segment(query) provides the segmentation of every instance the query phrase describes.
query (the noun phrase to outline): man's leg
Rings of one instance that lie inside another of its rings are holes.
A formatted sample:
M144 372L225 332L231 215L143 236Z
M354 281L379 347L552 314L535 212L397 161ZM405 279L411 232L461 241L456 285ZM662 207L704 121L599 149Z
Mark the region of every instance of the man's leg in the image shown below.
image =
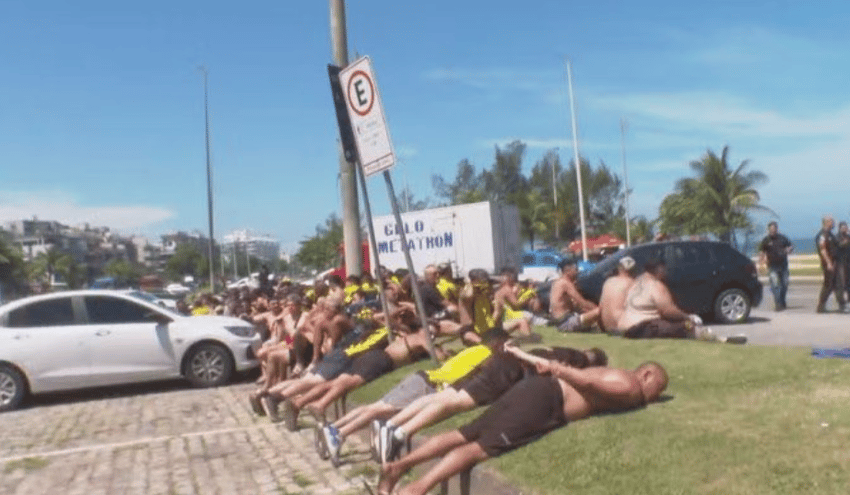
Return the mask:
M342 423L338 421L333 425L337 427L342 438L346 438L357 431L369 426L370 422L376 419L384 419L390 416L399 410L394 406L380 401L367 406L357 415Z
M787 308L787 303L786 299L787 293L789 286L789 281L790 279L789 274L789 270L786 266L780 273L780 301L783 309Z
M447 394L440 393L435 396L435 400L427 405L411 418L402 424L396 425L396 430L402 430L402 436L406 437L414 434L426 427L441 421L456 414L474 409L476 405L474 401L470 395L464 391L459 391L449 388L444 392L452 392Z
M388 422L389 424L397 426L405 423L411 419L421 411L425 407L435 401L437 401L449 394L451 394L454 389L447 388L447 389L436 393L421 397L415 400L393 416Z
M823 266L823 282L818 301L816 311L820 313L825 312L825 305L830 294L833 290L834 280L834 270L830 272Z
M487 460L489 457L478 443L472 442L455 448L447 454L421 478L402 488L397 493L401 495L423 495L440 483L472 467L476 464Z
M331 382L329 387L322 396L309 402L308 408L320 418L324 418L324 412L329 405L335 400L343 396L344 394L361 386L365 383L364 379L358 375L341 374L338 378Z
M292 404L298 409L302 408L307 404L316 400L323 396L333 385L338 378L333 380L320 383L314 386L291 400Z
M775 310L779 310L783 309L782 270L774 268L769 268L769 278L771 290L774 300Z
M429 438L427 441L397 461L388 463L382 466L378 488L380 493L389 494L401 477L412 468L421 463L445 454L460 446L469 443L458 430L453 430Z

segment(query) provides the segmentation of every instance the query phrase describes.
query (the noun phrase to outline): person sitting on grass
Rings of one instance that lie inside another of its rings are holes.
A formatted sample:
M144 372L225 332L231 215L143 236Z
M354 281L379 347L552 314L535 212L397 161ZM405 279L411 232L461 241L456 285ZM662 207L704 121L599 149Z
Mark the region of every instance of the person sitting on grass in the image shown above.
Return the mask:
M527 338L532 337L531 327L530 323L531 315L523 312L521 303L518 299L519 286L518 285L518 275L517 270L507 267L501 270L502 282L500 286L496 291L494 295L494 320L498 322L502 321L502 328L509 332L514 330L518 330L519 334ZM537 341L540 341L540 335L535 335Z
M287 425L291 431L299 410L306 406L319 423L325 424L325 410L334 401L350 391L362 386L398 368L429 356L428 328L421 327L413 312L403 310L398 313L392 327L396 330L393 342L383 348L375 348L358 355L352 362L350 368L332 380L314 387L309 391L294 399L287 400L285 414ZM438 360L445 357L440 348L435 346Z
M423 495L438 484L488 459L502 455L535 441L551 431L572 422L596 415L638 409L657 400L668 384L668 375L663 366L654 362L647 362L632 370L603 367L577 369L552 361L534 359L534 364L539 374L520 381L476 419L458 429L433 436L420 446L397 461L382 465L377 493L389 495L402 476L416 465L434 458L440 458L434 466L420 478L396 492L400 495Z
M568 332L587 331L599 319L600 311L596 304L584 298L578 290L575 283L578 275L578 270L575 262L569 259L564 259L557 265L562 275L552 283L549 300L550 324L562 332Z
M378 451L383 464L396 457L407 438L424 428L444 420L450 417L494 402L524 378L533 373L533 364L548 362L548 360L577 369L582 369L594 366L605 366L608 362L605 352L597 348L582 350L560 347L549 349L534 349L530 353L524 352L508 341L501 352L496 352L474 373L438 393L422 398L411 404L387 421L379 436Z
M645 272L636 278L627 293L624 311L617 325L617 332L627 338L693 338L713 340L711 330L703 326L701 318L697 315L686 313L677 306L666 284L666 265L663 260L651 260L645 264Z
M625 311L627 294L634 282L635 260L630 256L623 256L617 264L616 272L607 278L603 285L599 301L600 315L599 324L603 331L610 332L615 332L619 321Z

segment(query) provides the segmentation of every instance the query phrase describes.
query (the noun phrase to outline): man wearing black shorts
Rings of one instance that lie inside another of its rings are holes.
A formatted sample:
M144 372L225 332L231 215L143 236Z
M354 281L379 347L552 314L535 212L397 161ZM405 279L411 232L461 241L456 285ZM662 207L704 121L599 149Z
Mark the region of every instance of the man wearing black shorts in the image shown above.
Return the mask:
M453 415L468 411L480 406L492 404L526 376L527 366L550 360L575 368L586 368L590 366L603 366L607 364L607 357L603 351L595 348L582 351L568 348L536 349L527 353L510 344L505 344L503 352L498 352L485 361L477 372L441 391L405 408L390 419L382 429L378 439L378 451L382 462L387 462L396 457L407 438L424 428L441 421Z
M657 400L667 385L668 379L665 369L659 363L647 362L632 370L603 367L593 367L582 370L549 361L537 361L535 365L539 375L524 379L513 387L476 419L459 429L436 435L398 461L382 465L378 490L382 495L391 493L402 476L414 466L431 459L441 458L424 476L394 493L401 495L423 495L436 485L482 461L499 456L537 440L547 433L568 423L598 414L636 409Z

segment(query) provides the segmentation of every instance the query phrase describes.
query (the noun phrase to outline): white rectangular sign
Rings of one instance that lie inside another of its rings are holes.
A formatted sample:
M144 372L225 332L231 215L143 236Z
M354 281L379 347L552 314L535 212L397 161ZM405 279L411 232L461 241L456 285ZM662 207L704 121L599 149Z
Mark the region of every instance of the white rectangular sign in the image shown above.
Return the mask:
M369 57L364 56L346 67L340 73L340 82L346 102L346 107L349 115L361 165L366 177L391 168L396 161L376 82Z

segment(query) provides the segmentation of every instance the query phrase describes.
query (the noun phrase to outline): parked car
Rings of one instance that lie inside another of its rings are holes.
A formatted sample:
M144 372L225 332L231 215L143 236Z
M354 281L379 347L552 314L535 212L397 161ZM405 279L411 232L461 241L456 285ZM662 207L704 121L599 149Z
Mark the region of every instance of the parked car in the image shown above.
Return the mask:
M223 386L235 373L258 367L255 353L260 344L260 337L254 326L240 319L218 316L186 317L134 293L105 290L80 290L29 297L0 306L0 411L17 408L27 394L184 377L195 387Z
M580 274L577 281L578 288L584 297L598 304L604 280L614 271L618 262L626 254L635 259L638 273L642 272L645 264L650 260L663 260L667 267L667 284L676 303L682 310L722 323L738 323L746 321L752 308L761 303L764 288L758 279L756 267L752 261L726 243L707 241L672 241L644 244L620 250L601 261L591 270ZM541 287L538 291L545 299L548 306L549 285Z

